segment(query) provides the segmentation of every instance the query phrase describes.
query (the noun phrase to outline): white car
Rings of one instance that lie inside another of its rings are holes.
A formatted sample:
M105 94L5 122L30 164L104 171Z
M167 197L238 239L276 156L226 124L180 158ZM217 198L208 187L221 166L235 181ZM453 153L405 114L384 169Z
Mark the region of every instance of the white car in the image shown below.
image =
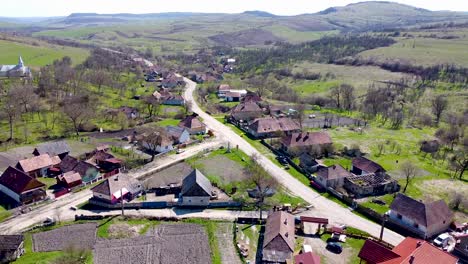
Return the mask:
M434 239L433 243L438 247L444 247L446 246L448 242L450 237L448 233L444 233L440 235L435 239Z

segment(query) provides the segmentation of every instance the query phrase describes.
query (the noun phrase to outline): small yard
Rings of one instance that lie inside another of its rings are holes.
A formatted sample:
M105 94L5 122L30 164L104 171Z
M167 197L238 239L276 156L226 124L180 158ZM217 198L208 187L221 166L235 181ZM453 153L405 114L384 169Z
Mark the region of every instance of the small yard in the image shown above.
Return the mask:
M248 256L244 258L244 261L250 261L250 263L256 263L256 259L257 251L259 240L261 225L240 224L236 224L236 243L248 249Z

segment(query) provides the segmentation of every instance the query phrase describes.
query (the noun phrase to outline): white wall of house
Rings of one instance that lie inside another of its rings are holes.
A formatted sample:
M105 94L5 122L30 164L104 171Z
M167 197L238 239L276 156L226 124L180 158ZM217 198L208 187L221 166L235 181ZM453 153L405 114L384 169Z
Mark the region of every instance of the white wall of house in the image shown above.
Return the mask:
M0 185L0 192L4 193L5 194L15 200L16 202L20 203L20 195L17 194L13 191L5 186L1 184Z
M155 150L160 153L165 153L170 151L174 149L172 145L168 145L170 146L157 146ZM145 142L143 142L141 143L144 148L151 150L152 149L152 145L151 147L148 143Z
M402 215L401 216L400 218L398 212L392 211L394 210L389 210L388 212L390 220L394 222L398 223L401 225L407 226L410 229L415 229L427 235L427 231L425 226L419 225L416 228L415 223L412 219Z
M180 144L181 143L185 143L190 140L190 134L188 130L184 130L184 131L181 135L179 139Z
M182 198L181 205L188 206L208 206L210 201L210 197L206 196L207 197L203 197L197 196L198 197L188 196L183 196Z

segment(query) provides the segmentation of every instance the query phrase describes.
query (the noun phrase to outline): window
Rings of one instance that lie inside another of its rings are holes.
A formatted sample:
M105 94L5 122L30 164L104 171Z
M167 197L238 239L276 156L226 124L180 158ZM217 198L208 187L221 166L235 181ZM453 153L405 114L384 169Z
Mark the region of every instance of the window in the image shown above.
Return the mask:
M420 226L416 223L415 222L413 226L416 228L418 228Z
M397 218L400 219L402 219L402 215L401 214L397 214Z

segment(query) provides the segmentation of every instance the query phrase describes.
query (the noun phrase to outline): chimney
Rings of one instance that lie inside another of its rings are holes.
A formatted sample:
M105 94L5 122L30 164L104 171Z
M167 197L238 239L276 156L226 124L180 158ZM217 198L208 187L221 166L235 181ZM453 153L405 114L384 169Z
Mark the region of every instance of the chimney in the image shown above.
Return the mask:
M284 222L285 225L287 225L287 217Z
M285 235L286 239L288 237L288 233L286 231Z
M417 248L421 246L422 245L422 241L418 241L416 246Z
M411 264L414 263L415 258L412 254L409 259L409 263Z

